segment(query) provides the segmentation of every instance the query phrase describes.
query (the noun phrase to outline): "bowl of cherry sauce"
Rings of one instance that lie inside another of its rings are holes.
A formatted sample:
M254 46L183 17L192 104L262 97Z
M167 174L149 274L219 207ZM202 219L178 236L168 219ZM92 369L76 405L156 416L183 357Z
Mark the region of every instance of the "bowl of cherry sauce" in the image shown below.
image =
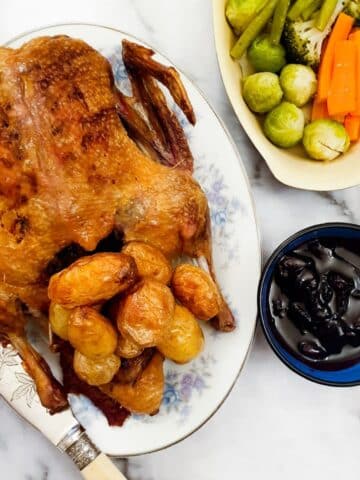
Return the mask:
M258 292L259 313L263 330L270 345L279 358L289 367L297 373L308 379L322 384L334 386L347 386L360 385L360 226L346 223L327 223L307 228L290 237L277 248L268 261L263 272Z

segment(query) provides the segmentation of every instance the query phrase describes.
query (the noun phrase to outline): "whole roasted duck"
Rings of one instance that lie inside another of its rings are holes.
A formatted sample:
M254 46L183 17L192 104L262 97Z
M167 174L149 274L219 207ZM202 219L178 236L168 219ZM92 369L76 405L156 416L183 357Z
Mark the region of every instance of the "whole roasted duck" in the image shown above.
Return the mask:
M109 63L102 55L82 41L62 36L37 38L17 50L0 48L0 332L21 354L25 367L35 380L43 404L53 411L63 408L66 403L64 395L44 362L25 340L24 326L28 315L46 315L49 303L47 292L48 281L63 252L71 247L79 252L95 251L100 242L114 232L122 235L125 241L140 240L148 242L159 248L169 258L184 254L197 259L204 268L212 269L208 207L206 198L200 187L192 178L192 157L185 136L175 115L168 107L158 81L166 86L191 123L195 123L194 112L176 71L161 65L152 59L152 51L139 45L123 41L123 58L132 83L133 97L126 97L116 89ZM212 321L219 330L228 331L234 328L234 320L224 300L222 312Z

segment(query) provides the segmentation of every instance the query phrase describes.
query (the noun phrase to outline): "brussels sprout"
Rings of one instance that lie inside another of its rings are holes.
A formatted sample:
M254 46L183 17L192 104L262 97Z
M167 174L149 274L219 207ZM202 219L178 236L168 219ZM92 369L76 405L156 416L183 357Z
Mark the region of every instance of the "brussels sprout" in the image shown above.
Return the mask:
M240 34L261 10L267 2L267 0L228 0L226 7L226 17L228 21L236 33Z
M264 34L260 36L253 42L248 51L248 59L255 70L259 72L278 72L286 63L284 47L280 44L276 45L272 43L268 35Z
M248 106L253 112L260 113L265 113L269 111L280 103L283 96L278 76L276 74L269 72L264 72L258 73L249 76L244 80L243 87L243 97Z
M300 141L303 135L304 127L304 115L302 111L292 103L287 102L283 102L271 111L266 117L264 124L264 133L271 142L280 147L287 148L294 146Z
M343 153L347 151L350 145L350 141L348 133L342 124L336 121L327 119L319 119L307 125L304 130L303 143L305 149L311 158L317 160L333 160Z
M285 99L299 107L303 106L310 101L316 92L317 88L317 80L315 74L311 67L299 64L287 64L282 70L280 76L280 84L283 90Z

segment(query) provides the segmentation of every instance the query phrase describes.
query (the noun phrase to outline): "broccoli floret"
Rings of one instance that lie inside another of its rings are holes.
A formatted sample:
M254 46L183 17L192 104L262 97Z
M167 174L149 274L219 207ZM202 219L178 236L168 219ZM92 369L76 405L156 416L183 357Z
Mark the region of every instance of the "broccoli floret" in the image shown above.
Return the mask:
M323 41L326 37L328 32L320 32L314 25L314 20L309 20L305 22L301 21L292 21L287 18L283 34L282 42L285 47L288 61L292 63L303 64L313 67L317 67L319 63Z
M282 41L287 53L287 58L290 63L298 63L307 65L313 68L317 68L319 64L323 42L330 32L333 24L339 14L344 8L346 0L339 0L334 12L327 25L323 31L318 30L315 25L316 20L313 18L307 21L299 20L294 21L287 19L284 29Z
M360 24L360 0L350 0L348 1L347 1L343 12L355 18L357 24Z

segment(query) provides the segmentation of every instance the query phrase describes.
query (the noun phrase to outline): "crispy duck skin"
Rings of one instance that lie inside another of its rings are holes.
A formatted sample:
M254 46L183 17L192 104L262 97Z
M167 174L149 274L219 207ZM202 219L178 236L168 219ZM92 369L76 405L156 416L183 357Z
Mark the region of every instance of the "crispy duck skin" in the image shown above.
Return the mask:
M33 349L24 336L20 336L12 333L8 333L8 337L12 345L19 354L23 361L23 365L28 374L33 378L42 404L46 408L48 408L50 413L53 414L65 409L68 405L67 399L60 384L53 376L48 366L42 357Z
M115 376L116 383L127 384L131 384L135 383L138 378L146 367L155 353L155 349L151 348L149 349L145 349L143 353L136 357L131 359L122 359L121 367Z
M133 98L136 103L141 105L141 107L145 112L152 130L154 134L166 149L166 139L158 118L155 112L152 104L152 100L144 87L142 78L139 74L133 75L128 69L128 77L130 81L132 89ZM168 154L170 153L168 150Z
M145 47L126 40L122 42L123 48L123 57L125 65L133 72L152 76L153 77L165 85L169 90L177 104L184 113L191 124L195 126L196 120L194 111L185 89L182 83L178 72L172 67L166 67L153 59L154 51Z
M123 44L124 58L124 62L129 74L133 91L133 99L141 104L146 113L156 142L155 149L159 154L159 158L161 162L168 166L186 170L192 174L194 160L188 144L187 139L179 121L176 116L169 108L164 94L153 79L149 73L143 73L144 69L137 70L139 64L139 60L134 60L133 50L140 49L141 53L145 50L148 53L146 58L151 57L153 51L137 45L124 41ZM152 73L155 69L165 71L166 67L152 60ZM188 114L188 108L184 106L184 114ZM174 88L168 89L174 96ZM179 83L180 79L176 76L176 82ZM187 105L187 100L181 103ZM156 146L161 144L161 150ZM166 69L173 71L170 66Z
M143 145L152 149L157 153L160 161L168 166L186 170L191 173L193 172L193 157L189 147L187 139L179 121L174 113L169 109L165 96L151 75L164 79L163 83L167 86L175 101L183 108L184 114L195 123L195 116L189 101L184 90L177 72L171 67L165 67L152 59L153 51L144 47L125 41L123 43L123 52L124 62L129 74L133 92L133 97L129 98L118 91L118 113L124 122ZM140 105L145 112L148 120L148 124L136 110L136 105Z
M60 251L73 244L85 251L91 251L114 230L123 232L124 241L138 240L148 242L159 248L170 259L181 254L205 260L211 271L211 250L208 223L208 207L206 197L189 172L192 160L186 153L186 161L172 163L171 159L183 156L187 145L174 154L168 134L152 133L149 138L160 140L165 153L162 166L142 151L128 135L119 118L119 99L108 60L84 42L63 36L36 38L18 49L0 48L0 334L11 331L18 336L11 342L18 348L23 347L23 359L31 375L35 378L42 399L53 412L59 408L58 387L54 385L54 405L49 405L49 392L53 380L40 358L25 347L21 332L24 320L18 305L24 305L27 309L48 312L47 286L49 266ZM133 77L141 76L148 100L149 121L163 128L170 114L165 111L163 94L152 77L163 83L169 90L190 121L195 122L194 112L176 70L162 66L152 59L152 51L124 41L124 57ZM129 118L129 125L133 125L134 116ZM173 155L170 159L166 157L167 150ZM180 168L168 168L177 164ZM43 375L49 379L43 383Z
M172 160L168 162L168 166L185 170L192 174L193 170L193 158L184 132L175 114L171 111L167 105L165 97L162 91L153 78L146 75L143 79L144 88L148 93L152 101L153 106L158 116L160 122L163 128L164 133L172 154Z
M150 155L160 159L165 164L169 164L171 161L171 154L167 148L164 140L158 136L155 130L152 130L146 121L135 108L134 103L134 98L127 97L121 92L117 90L118 99L117 108L117 112L127 128L129 129L129 133L148 151Z

